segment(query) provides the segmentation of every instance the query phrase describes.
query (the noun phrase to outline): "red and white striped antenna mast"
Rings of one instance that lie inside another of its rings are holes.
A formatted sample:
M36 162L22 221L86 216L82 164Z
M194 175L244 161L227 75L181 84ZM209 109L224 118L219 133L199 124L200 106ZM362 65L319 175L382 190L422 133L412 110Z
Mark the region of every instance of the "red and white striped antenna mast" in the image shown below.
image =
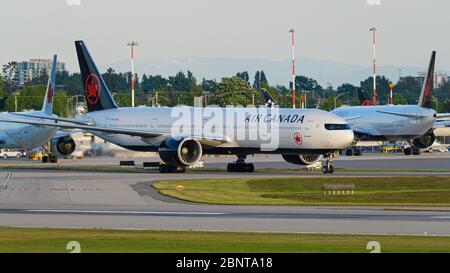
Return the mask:
M132 101L132 107L135 107L135 81L134 62L134 47L139 45L137 42L133 41L131 41L126 45L131 47L131 75Z
M377 95L376 74L376 35L377 29L374 27L373 26L370 30L373 34L373 105L376 106L377 104Z
M291 33L292 39L292 103L294 110L296 107L296 92L295 73L295 31L296 30L292 29L288 32Z

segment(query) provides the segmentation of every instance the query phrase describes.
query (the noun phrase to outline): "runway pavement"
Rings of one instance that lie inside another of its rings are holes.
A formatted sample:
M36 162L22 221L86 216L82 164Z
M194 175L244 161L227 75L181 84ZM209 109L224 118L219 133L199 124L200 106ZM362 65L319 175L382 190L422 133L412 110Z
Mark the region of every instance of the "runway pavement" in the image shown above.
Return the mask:
M367 154L361 157L353 157L341 156L335 159L334 164L336 168L359 170L417 170L421 171L426 170L442 171L445 170L450 171L450 153L444 153L424 154L420 156L406 156L402 154L394 154L384 155L377 153ZM142 166L142 163L147 161L156 162L160 161L159 157L146 157L131 158L123 157L119 158L111 157L103 157L97 158L86 158L82 160L61 160L61 166L94 166L117 167L120 160L131 160L136 161L136 164ZM279 155L257 155L248 157L247 162L254 163L257 169L266 168L281 168L298 169L303 167L285 162ZM236 156L211 156L202 158L207 168L225 168L228 163L236 160ZM18 165L19 166L35 166L40 164L26 160L7 159L9 160L0 159L0 166Z
M450 235L450 212L450 208L438 208L449 212L425 211L389 211L384 208L362 207L317 207L253 206L216 206L181 202L160 195L150 187L153 182L164 180L221 178L292 176L309 176L309 174L283 173L231 174L224 172L210 172L179 174L139 173L107 173L103 172L12 170L12 176L0 192L0 226L58 227L103 228L169 230L203 230L232 231L338 233L377 234L415 234ZM349 173L338 176L356 175L375 176L403 175L398 173L389 173L359 174ZM417 175L450 176L450 173L422 173ZM0 179L6 176L6 171L0 171ZM412 176L417 174L404 173Z

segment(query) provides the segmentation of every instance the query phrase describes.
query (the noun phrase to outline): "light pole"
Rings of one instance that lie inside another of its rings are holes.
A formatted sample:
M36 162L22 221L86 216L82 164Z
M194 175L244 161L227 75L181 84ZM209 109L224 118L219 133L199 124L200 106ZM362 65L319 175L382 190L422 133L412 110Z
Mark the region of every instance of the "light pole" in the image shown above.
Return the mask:
M438 106L438 98L434 96L432 96L432 100L433 98L436 102L436 109L434 110L439 111Z
M16 92L14 96L15 100L15 112L19 111L18 110L17 94Z
M69 114L72 114L72 117L75 117L77 106L78 108L79 97L85 97L82 95L75 95L68 98L67 103L67 110L68 112L66 113L72 112ZM70 111L69 106L69 102L71 101L75 103L75 104L73 108L72 107L72 111ZM76 99L75 101L73 100Z
M393 90L395 86L394 83L390 82L389 85L390 92L389 101L389 105L393 105Z
M307 108L307 94L311 92L309 91L302 90L301 93L301 108L303 109Z
M374 27L373 26L370 30L372 33L373 31L373 103L375 107L377 104L377 95L376 76L376 35L377 29Z
M134 63L134 47L139 45L137 42L133 41L131 41L126 45L131 47L131 69L132 69L131 73L131 77L132 97L132 107L135 107L135 82Z
M342 96L347 94L350 92L344 92L346 93L342 93L335 97L334 100L334 109L338 108L337 107L337 99Z
M292 45L292 103L294 110L296 107L296 92L295 73L295 31L296 30L292 29L288 32L291 33Z

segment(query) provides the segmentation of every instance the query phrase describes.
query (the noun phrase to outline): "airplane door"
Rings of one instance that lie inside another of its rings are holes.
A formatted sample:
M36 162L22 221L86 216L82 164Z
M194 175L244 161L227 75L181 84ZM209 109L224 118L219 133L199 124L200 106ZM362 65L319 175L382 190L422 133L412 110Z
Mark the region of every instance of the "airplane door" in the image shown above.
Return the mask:
M157 123L158 121L155 117L153 120L152 118L151 127L153 129L155 129L157 127Z
M306 121L306 122L304 126L305 126L304 133L304 137L311 137L311 132L313 128L313 124L314 125L312 120L310 120Z

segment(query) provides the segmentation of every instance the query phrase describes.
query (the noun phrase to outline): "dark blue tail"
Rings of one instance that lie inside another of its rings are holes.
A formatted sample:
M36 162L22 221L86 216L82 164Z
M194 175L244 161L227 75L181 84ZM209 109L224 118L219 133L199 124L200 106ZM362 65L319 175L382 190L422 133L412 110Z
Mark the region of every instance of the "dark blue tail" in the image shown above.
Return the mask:
M85 94L86 103L87 103L88 112L98 111L115 108L118 108L104 80L103 79L83 41L75 41L75 44L80 68Z
M425 80L422 89L421 95L419 101L418 106L431 109L432 107L432 93L434 86L435 69L436 51L433 51Z

